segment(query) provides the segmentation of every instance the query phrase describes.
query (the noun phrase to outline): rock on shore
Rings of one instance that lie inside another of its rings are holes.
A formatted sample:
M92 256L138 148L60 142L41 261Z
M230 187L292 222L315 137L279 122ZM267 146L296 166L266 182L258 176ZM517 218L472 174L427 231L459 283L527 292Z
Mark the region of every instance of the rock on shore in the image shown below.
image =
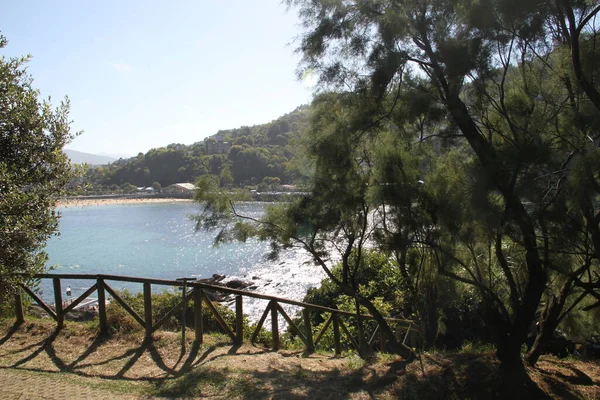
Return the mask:
M226 275L213 274L212 277L208 278L199 279L196 281L205 284L229 288L239 290L254 290L258 287L252 282L248 282L238 279L226 280ZM211 301L222 302L226 302L230 300L232 295L227 293L219 292L213 292L205 290L206 295Z

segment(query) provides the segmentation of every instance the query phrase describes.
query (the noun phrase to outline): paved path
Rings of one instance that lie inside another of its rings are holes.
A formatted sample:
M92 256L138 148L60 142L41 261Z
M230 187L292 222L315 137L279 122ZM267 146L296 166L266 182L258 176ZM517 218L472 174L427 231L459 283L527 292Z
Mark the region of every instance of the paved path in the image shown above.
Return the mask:
M51 374L45 374L13 369L0 368L0 398L8 400L22 400L27 399L38 400L55 399L66 400L73 399L108 399L115 400L134 399L139 397L122 395L111 391L86 387L83 382L79 384L75 381L71 382L63 377L59 379L54 379Z

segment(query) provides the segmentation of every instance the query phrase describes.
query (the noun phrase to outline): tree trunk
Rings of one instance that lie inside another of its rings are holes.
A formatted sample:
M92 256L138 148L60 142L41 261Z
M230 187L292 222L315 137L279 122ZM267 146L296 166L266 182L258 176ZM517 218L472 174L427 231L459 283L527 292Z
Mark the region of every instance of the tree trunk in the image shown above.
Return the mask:
M518 343L518 341L513 340L509 337L502 340L497 344L497 349L496 354L500 362L500 371L510 371L514 369L520 369L524 367L521 357L521 343Z
M529 366L535 366L550 340L553 336L555 330L558 324L558 316L561 310L555 311L559 308L553 303L552 308L540 323L540 329L531 348L528 352L525 358L526 362Z
M424 331L425 348L429 348L433 347L437 336L438 330L437 300L437 295L435 286L432 282L425 285L424 312L423 320L425 333Z
M582 26L578 26L577 19L570 1L563 0L559 6L559 7L563 9L568 23L569 36L565 36L565 41L569 44L571 52L571 62L577 80L580 86L584 91L591 103L600 111L600 93L593 84L586 78L581 61L580 34Z
M387 341L388 345L387 347L395 354L402 356L406 360L410 362L416 358L416 354L412 349L400 342L398 342L392 330L385 319L374 304L366 298L362 296L352 287L346 283L340 282L339 286L343 293L356 299L359 303L361 305L365 307L373 317L375 321L379 324L379 328Z
M500 361L499 373L500 372L501 383L498 389L499 393L499 398L514 399L545 399L549 397L530 378L521 357L521 349L522 341L509 335L498 343L497 351L497 355Z
M387 341L388 345L387 347L394 353L399 355L409 362L414 360L416 356L415 352L410 348L397 340L392 330L385 319L373 304L367 299L363 297L359 297L358 299L361 305L365 306L372 316L379 324L379 328Z
M499 389L499 398L512 399L510 400L523 399L545 399L549 398L546 393L533 382L529 376L520 356L520 346L514 347L510 347L517 344L513 343L502 356L498 355L501 360L500 368L499 369L501 381Z
M533 346L529 350L526 356L526 361L529 366L535 366L553 335L561 320L560 316L567 298L571 291L570 291L573 278L568 278L564 283L558 297L553 296L548 300L549 302L543 314Z
M357 318L358 343L359 347L358 351L359 355L362 359L369 359L373 357L374 353L371 347L367 343L364 332L364 327L362 315L359 301L357 297L354 297L355 303Z

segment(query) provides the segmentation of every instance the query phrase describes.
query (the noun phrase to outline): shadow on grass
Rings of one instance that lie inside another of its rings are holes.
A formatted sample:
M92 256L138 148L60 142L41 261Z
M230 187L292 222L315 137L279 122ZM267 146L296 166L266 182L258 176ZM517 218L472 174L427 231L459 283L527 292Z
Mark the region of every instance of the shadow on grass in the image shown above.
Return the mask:
M400 397L407 398L432 399L459 398L489 399L496 398L501 398L498 367L488 359L478 357L458 356L452 358L450 362L440 362L431 358L427 360L435 367L432 371L428 370L424 375L414 370L403 377L404 384L393 392Z
M186 353L181 352L178 359L174 362L167 363L153 340L144 340L141 345L100 360L90 360L90 355L102 351L102 345L108 342L110 338L97 336L84 351L72 361L68 362L59 356L55 343L60 334L61 330L54 330L50 335L37 342L10 352L12 354L20 354L22 358L0 369L17 369L35 372L54 373L66 372L85 377L119 381L144 381L151 384L151 394L164 393L163 396L176 395L180 396L188 392L193 393L199 392L200 385L218 389L222 384L228 380L228 374L214 371L201 371L202 367L193 372L194 367L200 366L210 357L211 360L236 354L241 346L235 345L230 348L227 353L209 357L224 343L219 343L202 350L200 343L194 342ZM145 353L158 368L165 372L164 376L156 377L127 377L126 375L138 362ZM115 374L94 373L87 371L91 367L105 366L116 361L124 361L122 366ZM28 363L40 356L47 356L52 362L58 371L45 368L31 367ZM4 342L8 341L18 329L18 326L6 335ZM260 350L256 354L265 352Z
M106 379L150 381L164 379L147 377L133 378L125 376L146 352L157 367L164 371L167 377L178 377L184 374L192 368L195 362L202 362L215 348L209 349L198 359L200 344L194 343L191 347L189 352L181 354L173 367L169 367L158 350L154 341L144 340L139 347L128 349L122 353L105 359L86 362L90 355L102 350L101 346L110 339L106 337L97 336L87 349L80 354L76 359L68 363L63 360L57 353L54 343L59 335L61 330L56 330L40 341L6 354L23 354L22 358L6 367L0 367L50 373L58 371L49 371L45 369L26 366L29 362L42 355L46 355L60 372L67 372L86 377ZM97 374L84 371L86 368L102 366L120 360L127 360L119 371L113 375ZM18 328L11 333L12 335Z
M11 368L16 368L32 360L41 354L45 352L52 360L60 371L68 370L68 368L56 355L52 346L53 342L58 337L59 331L57 328L50 336L31 346L27 349L33 349L39 345L39 348L35 349L32 353L24 357L11 365Z
M152 396L184 398L189 397L197 397L217 393L222 393L228 397L252 400L273 399L347 399L355 394L368 395L371 399L383 392L387 391L395 385L406 370L406 362L392 362L382 371L377 371L373 366L368 364L360 368L355 369L337 368L317 371L303 368L299 365L289 368L275 368L271 367L266 370L240 370L230 371L226 368L219 371L200 369L193 370L186 374L180 379L155 384L152 390L147 393Z
M365 383L363 379L364 371L359 370L348 373L343 373L337 370L313 372L301 369L285 370L272 369L267 371L248 371L244 373L231 372L226 368L221 371L202 369L195 369L178 379L165 382L157 382L148 394L152 396L181 398L205 396L216 393L221 393L229 397L245 399L270 399L274 398L289 399L323 398L334 399L346 399L352 393L364 391Z
M164 397L190 397L218 395L248 399L259 399L281 398L290 399L313 398L345 399L357 394L373 398L378 396L412 399L479 398L502 398L503 388L516 382L501 382L497 361L492 357L475 354L454 354L441 358L425 357L427 368L424 375L418 361L409 365L400 361L391 362L385 365L365 363L361 368L344 367L338 368L303 369L301 364L278 364L283 366L252 369L237 368L235 361L220 369L208 367L207 360L214 361L220 358L239 355L240 346L234 345L224 352L213 353L225 344L220 342L212 346L204 348L197 342L192 345L187 353L181 353L175 362L173 357L165 359L155 341L144 341L138 346L117 351L109 357L96 360L89 356L102 351L106 338L96 337L85 350L68 362L58 354L56 344L59 331L55 331L41 341L24 347L13 353L23 357L6 368L45 372L69 372L80 376L119 381L141 381L149 383L144 395ZM600 385L582 371L570 364L557 361L549 361L555 367L550 371L540 369L535 371L540 381L551 390L551 394L563 398L580 398L573 385ZM164 374L160 376L127 377L128 373L145 354ZM526 390L519 392L528 394L530 399L544 398L545 393L526 375L518 384ZM28 363L41 355L47 355L58 371L29 367ZM88 372L116 361L122 362L110 374ZM280 353L283 357L302 358L309 355L300 351ZM18 329L14 327L5 336L0 343L6 343ZM271 353L268 349L257 350L248 355Z
M553 393L559 397L565 399L580 399L581 397L574 389L573 385L590 386L596 386L600 387L600 380L595 380L578 368L566 362L558 360L545 360L552 370L537 369L541 377L546 384L551 387Z
M199 343L195 343L189 348L189 352L180 355L177 361L166 362L155 341L144 341L138 346L113 354L109 357L95 360L89 356L102 351L102 347L109 339L102 337L97 337L79 354L70 361L62 357L57 345L61 331L56 330L41 341L19 350L20 359L5 368L9 368L48 373L66 372L85 377L122 381L144 381L150 384L149 389L143 394L165 397L183 397L220 394L244 398L270 398L274 396L294 398L296 393L302 392L310 397L319 398L325 396L331 398L344 398L346 393L359 390L363 384L360 372L355 372L351 375L343 375L337 370L325 372L312 372L299 369L291 372L272 369L265 372L251 371L242 375L226 369L216 370L202 366L209 359L214 360L239 354L240 346L235 344L221 354L213 354L224 342L203 349ZM128 377L127 374L146 354L158 368L165 372L164 376L156 377ZM47 356L58 371L50 371L46 368L31 367L31 361L40 356ZM89 372L94 367L103 367L115 361L121 361L119 370L110 374ZM269 349L256 349L249 355L270 353ZM291 357L300 353L286 354Z
M595 381L588 375L584 372L570 364L562 361L556 360L546 360L546 362L554 367L562 368L566 370L571 372L572 374L567 374L557 369L552 372L540 370L541 373L548 376L557 376L561 378L570 383L578 385L595 385L600 386L600 380Z
M106 342L107 338L103 336L98 335L91 344L89 348L81 354L78 358L71 362L68 366L69 368L73 369L80 363L90 356L91 354L95 353L102 344Z
M12 326L7 332L0 340L0 345L2 345L3 344L13 336L15 332L17 332L22 323L17 323L17 322L12 325Z
M550 372L541 368L531 369L528 373L525 369L522 374L518 373L507 376L501 375L498 362L494 357L477 354L452 354L447 357L448 362L432 362L437 368L436 373L416 374L414 370L403 378L404 383L399 390L394 393L399 397L406 398L433 399L458 398L477 398L494 399L499 398L522 399L549 399L553 398L570 399L578 399L582 398L575 385L600 385L586 374L569 363L546 361L571 372L566 374L557 370Z

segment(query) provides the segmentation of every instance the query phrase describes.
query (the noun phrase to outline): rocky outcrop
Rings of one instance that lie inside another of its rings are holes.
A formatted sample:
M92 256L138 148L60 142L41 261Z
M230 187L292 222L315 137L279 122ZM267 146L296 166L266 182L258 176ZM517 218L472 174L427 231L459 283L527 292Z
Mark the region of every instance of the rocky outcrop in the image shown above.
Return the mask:
M227 281L225 275L214 274L209 278L198 279L196 282L204 283L209 285L225 287L233 289L242 290L254 290L257 288L256 284L252 282L248 282L238 279L234 279ZM232 295L228 293L220 292L216 292L205 290L206 295L211 301L222 302L227 302L231 300Z

